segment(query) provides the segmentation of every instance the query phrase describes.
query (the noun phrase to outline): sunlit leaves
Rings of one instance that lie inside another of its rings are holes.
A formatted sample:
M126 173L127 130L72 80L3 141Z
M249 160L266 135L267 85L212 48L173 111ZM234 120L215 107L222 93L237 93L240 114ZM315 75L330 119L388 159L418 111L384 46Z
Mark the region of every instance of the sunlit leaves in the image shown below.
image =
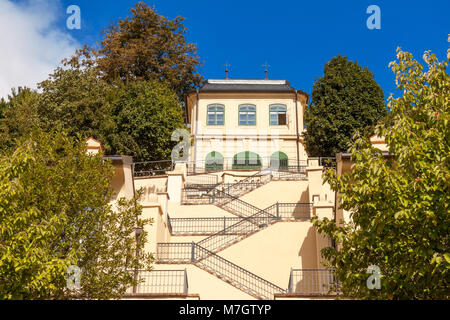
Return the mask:
M30 137L21 139L17 142L18 148L0 157L0 299L99 298L105 299L118 297L128 287L134 283L133 276L124 269L129 268L148 268L152 257L142 254L139 265L135 259L136 241L134 235L134 227L150 222L140 219L141 207L137 205L135 199L119 201L117 210L112 210L109 203L112 193L109 183L113 173L111 165L103 160L101 155L87 156L84 140L80 142L56 131L51 133L33 132ZM66 288L66 271L70 265L78 265L83 271L81 281L82 287L79 292L72 292ZM145 232L140 236L144 239L139 246L143 245L146 236Z
M415 60L410 53L397 50L397 61L391 63L390 67L396 75L396 83L402 95L398 97L390 96L388 106L391 112L390 125L380 123L376 133L385 137L391 156L386 156L371 146L367 138L358 138L351 148L353 165L351 172L338 177L334 171L327 172L326 179L334 190L339 192L342 209L351 210L352 223L337 227L333 221L315 221L322 232L334 237L339 243L339 251L328 252L326 255L342 283L345 295L362 298L399 299L426 299L449 298L450 266L449 256L450 198L449 186L450 170L449 130L448 123L450 116L450 79L447 71L448 61L439 62L429 51L424 54L425 67ZM367 267L373 264L379 266L382 273L381 290L368 290L365 283L368 275L364 274Z

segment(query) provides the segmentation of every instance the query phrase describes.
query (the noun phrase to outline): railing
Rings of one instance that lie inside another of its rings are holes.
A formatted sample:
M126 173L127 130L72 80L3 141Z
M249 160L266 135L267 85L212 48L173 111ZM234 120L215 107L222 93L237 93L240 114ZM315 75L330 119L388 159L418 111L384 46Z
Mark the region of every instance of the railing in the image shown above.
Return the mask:
M278 219L283 220L308 220L311 218L312 214L313 205L310 203L277 203L264 210Z
M303 180L307 179L306 172L306 167L303 167L299 168L295 168L295 170L289 171L274 171L272 174L272 179L275 180L280 180L284 181L288 180L293 181Z
M281 161L281 165L275 162L271 159L267 157L260 157L259 160L249 158L247 162L242 159L235 159L234 157L230 158L228 157L220 160L217 160L214 162L203 160L192 161L188 161L188 174L215 172L227 170L259 170L271 167L277 170L288 170L293 167L298 166L306 166L306 161L304 160L297 161L297 159L289 159L287 163L291 165L285 165L285 163Z
M174 163L170 160L165 160L161 161L157 161L139 162L133 163L133 171L134 177L143 177L159 175L164 175L168 171L172 171L174 168Z
M220 191L215 191L214 200L215 204L219 205L223 209L229 211L234 214L243 217L249 217L260 212L262 210L236 197Z
M236 217L210 218L170 218L168 215L168 219L171 230L171 235L209 235L214 234L220 232L242 220L242 218Z
M184 204L212 204L213 200L209 194L211 188L214 188L214 185L209 188L205 188L205 186L202 187L204 188L199 188L195 186L191 186L186 188L182 189L181 196L181 203Z
M221 218L215 217L193 218L172 218L168 215L168 222L171 234L174 235L212 235L216 234L225 235L243 235L246 231L240 229L230 228L245 219L241 217L225 217ZM312 215L312 204L308 203L277 203L265 209L257 212L258 213L262 213L263 211L267 213L265 216L269 217L273 220L287 221L298 220L309 220ZM249 219L253 219L255 217L249 217ZM258 225L258 223L254 223L253 225Z
M242 239L268 226L273 222L277 220L275 217L269 214L264 210L259 210L259 212L249 217L245 218L221 231L206 238L197 243L213 252L217 252Z
M157 246L156 261L159 263L188 263L191 261L192 247L192 243L158 243Z
M244 193L251 191L269 182L272 178L272 172L269 168L264 170L260 171L242 180L241 180L225 189L222 191L225 193L232 196L239 196Z
M189 185L214 185L218 184L218 177L217 175L209 174L204 174L200 175L191 175L186 177L186 184Z
M164 270L142 271L138 271L138 279L139 283L136 287L136 294L188 294L188 285L187 274L186 270Z
M334 157L320 157L319 160L319 165L328 168L336 168L336 158Z
M338 282L334 275L334 271L331 269L292 269L290 275L289 284L288 289L289 293L294 293L308 295L318 295L337 294L339 286Z
M273 299L275 293L285 293L286 291L278 286L262 278L239 266L219 256L199 245L195 244L193 246L193 263L203 269L205 269L234 286L260 299Z

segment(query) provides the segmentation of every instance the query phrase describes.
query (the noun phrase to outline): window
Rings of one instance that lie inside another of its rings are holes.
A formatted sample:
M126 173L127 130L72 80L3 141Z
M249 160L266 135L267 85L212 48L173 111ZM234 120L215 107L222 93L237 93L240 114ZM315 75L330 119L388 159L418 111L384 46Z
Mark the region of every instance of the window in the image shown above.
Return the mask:
M270 108L270 125L286 125L287 123L286 106L284 105L271 105Z
M224 125L224 106L222 105L209 105L207 109L207 125Z
M279 169L283 170L287 170L288 168L288 158L286 154L282 152L276 152L272 154L270 160L270 167L276 170Z
M246 151L247 152L243 152L236 154L233 158L233 163L232 168L233 170L240 169L259 169L262 167L262 163L261 158L258 154L252 152Z
M256 106L252 105L243 105L239 106L239 125L256 125Z
M223 156L219 152L213 151L206 156L206 160L205 167L206 171L214 171L223 169L224 160Z

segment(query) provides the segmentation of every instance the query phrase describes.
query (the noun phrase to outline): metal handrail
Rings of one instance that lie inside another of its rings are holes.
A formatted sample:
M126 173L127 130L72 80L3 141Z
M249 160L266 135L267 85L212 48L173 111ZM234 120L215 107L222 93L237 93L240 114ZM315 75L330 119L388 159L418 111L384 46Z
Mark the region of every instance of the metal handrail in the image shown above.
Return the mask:
M202 268L207 269L228 280L230 284L240 288L252 295L260 299L273 299L275 293L286 293L286 290L255 274L235 264L197 244L193 244L193 250L194 250L192 263Z
M182 270L154 270L150 271L138 270L137 273L138 278L139 278L135 293L140 294L188 294L188 290L187 273L186 269Z
M314 295L339 294L339 282L334 275L334 269L291 269L288 288L289 293L293 293L305 295Z
M336 168L336 157L320 157L319 160L319 165L328 168Z
M217 175L209 174L200 174L198 175L190 175L186 177L186 185L217 185L218 183L218 177Z
M279 166L274 166L270 157L259 157L260 161L255 163L254 165L250 164L245 164L235 163L235 157L225 157L218 162L212 161L201 160L191 161L187 161L188 167L188 174L215 172L227 170L238 170L236 171L245 170L245 171L252 170L260 170L265 168L284 169L288 167L295 167L293 166L287 166L283 165ZM306 165L306 160L289 159L287 163L296 163L300 166ZM267 163L270 165L263 167L262 163Z
M215 217L193 218L173 218L167 217L170 222L171 234L174 235L208 235L215 234L222 231L228 227L242 220L242 218L238 217L227 217L219 218Z
M157 263L188 263L191 261L191 257L192 247L191 243L157 243L157 250L156 255L157 259Z
M220 233L221 235L225 234L242 235L243 231L235 231L229 228L243 220L241 217L212 217L190 218L171 218L168 214L168 223L169 229L172 235L212 235ZM289 220L303 220L311 218L312 210L312 203L277 203L263 210L272 215L272 216L280 221Z
M168 171L172 171L174 168L174 163L170 160L162 160L158 161L136 162L132 164L133 172L133 177L140 177L153 176L157 175L164 174Z
M230 244L248 235L268 226L269 224L278 219L274 216L270 214L265 210L260 210L252 216L243 218L242 220L228 227L223 230L212 235L197 243L207 248L212 251L216 252L224 248Z

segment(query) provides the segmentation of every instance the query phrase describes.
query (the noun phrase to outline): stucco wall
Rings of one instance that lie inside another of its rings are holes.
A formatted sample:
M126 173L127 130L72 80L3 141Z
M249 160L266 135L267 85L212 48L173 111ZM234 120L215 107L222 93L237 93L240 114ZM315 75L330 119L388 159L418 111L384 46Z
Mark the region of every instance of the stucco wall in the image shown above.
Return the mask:
M235 244L219 253L220 255L234 263L279 286L284 289L288 289L289 277L291 268L301 269L304 268L317 268L317 259L315 239L315 233L312 224L309 222L279 222Z
M214 205L181 205L177 203L170 203L169 201L168 206L169 217L174 218L189 218L212 217L237 217L231 213L220 208Z
M272 181L261 187L256 189L240 198L241 199L261 209L264 209L276 203L277 201L281 203L295 203L300 202L305 203L309 203L308 190L308 181Z

